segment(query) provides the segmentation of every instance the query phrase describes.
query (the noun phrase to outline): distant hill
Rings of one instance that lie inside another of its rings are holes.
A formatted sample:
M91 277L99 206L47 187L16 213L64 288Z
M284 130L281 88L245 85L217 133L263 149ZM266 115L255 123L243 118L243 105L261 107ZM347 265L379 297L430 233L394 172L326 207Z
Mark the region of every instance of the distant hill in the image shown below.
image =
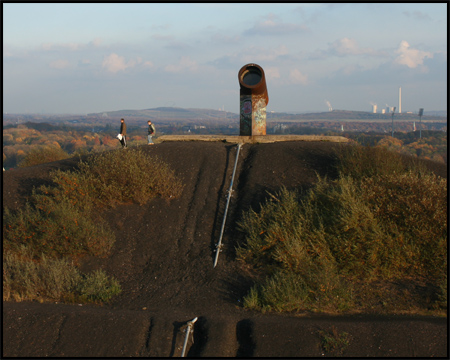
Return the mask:
M114 111L99 113L93 113L86 115L89 116L103 117L105 118L109 117L113 118L122 117L135 118L156 119L160 120L162 119L166 120L173 119L188 120L192 119L201 120L235 119L238 119L238 114L224 111L209 109L184 108L172 107L157 107L157 108L138 110L126 110Z
M147 120L170 122L184 121L207 122L214 122L239 123L239 113L210 109L167 107L149 108L151 109L109 111L84 115L53 115L31 114L3 114L3 126L11 124L15 125L30 122L34 122L41 123L45 122L54 124L62 121L67 124L90 124L94 123L99 124L110 123L121 118L126 118L130 124L134 122L140 123ZM391 121L391 114L374 113L361 111L339 110L334 111L307 113L297 113L279 112L267 111L267 122L306 122L317 121L344 122L348 121L353 122L384 122ZM447 111L425 111L421 120L447 123ZM399 121L408 121L419 120L418 114L410 113L394 113L394 120Z
M123 110L88 114L89 117L116 118L122 117L167 120L239 120L239 114L220 110L191 108L165 107L158 107L156 108L137 110ZM302 113L298 114L282 112L267 112L267 121L310 121L314 120L331 121L341 121L345 120L356 121L364 121L391 120L391 113L385 114L359 111L341 110L333 110L333 111L310 113ZM447 111L436 111L429 113L425 112L421 120L447 121ZM418 119L418 115L411 113L394 113L394 120L409 120Z

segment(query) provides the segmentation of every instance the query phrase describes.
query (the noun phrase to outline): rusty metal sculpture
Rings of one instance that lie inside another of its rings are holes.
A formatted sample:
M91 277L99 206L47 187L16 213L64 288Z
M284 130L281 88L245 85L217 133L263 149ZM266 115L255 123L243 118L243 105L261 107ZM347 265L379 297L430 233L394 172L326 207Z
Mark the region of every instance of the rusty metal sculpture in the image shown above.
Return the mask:
M240 136L266 135L266 107L269 101L264 72L262 68L258 65L253 63L245 65L240 69L238 76L240 87Z

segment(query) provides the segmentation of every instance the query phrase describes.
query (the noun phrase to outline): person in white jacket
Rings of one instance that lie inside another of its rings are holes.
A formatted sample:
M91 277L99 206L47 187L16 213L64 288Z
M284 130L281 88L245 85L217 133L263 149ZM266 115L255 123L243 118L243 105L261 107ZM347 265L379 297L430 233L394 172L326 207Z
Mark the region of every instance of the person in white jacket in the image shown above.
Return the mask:
M153 140L152 142L152 137L155 133L155 128L151 121L149 119L148 124L148 145L154 145Z

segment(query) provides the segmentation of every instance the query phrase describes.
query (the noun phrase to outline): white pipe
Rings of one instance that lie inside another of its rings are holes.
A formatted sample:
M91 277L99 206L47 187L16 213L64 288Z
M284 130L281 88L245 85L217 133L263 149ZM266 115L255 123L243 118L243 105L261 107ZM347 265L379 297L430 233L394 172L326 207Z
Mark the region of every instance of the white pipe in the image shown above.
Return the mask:
M183 346L182 351L181 357L184 357L187 343L188 339L190 333L194 323L196 322L198 318L196 316L195 318L187 323L188 326L186 330L186 334Z
M240 149L242 145L243 144L239 143L238 146L235 162L231 181L229 190L228 191L228 196L224 215L219 241L216 247L216 254L214 263L214 267L215 269L218 260L218 256L222 246L222 239L226 220L228 208L232 192L233 183L236 169L239 155Z

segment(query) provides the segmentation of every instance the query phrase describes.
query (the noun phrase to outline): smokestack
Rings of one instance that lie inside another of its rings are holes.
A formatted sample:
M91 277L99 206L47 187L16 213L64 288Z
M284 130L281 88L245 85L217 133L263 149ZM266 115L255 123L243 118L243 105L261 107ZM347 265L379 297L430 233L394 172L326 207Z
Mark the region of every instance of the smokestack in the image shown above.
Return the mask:
M399 87L399 115L402 111L401 104L401 87Z

